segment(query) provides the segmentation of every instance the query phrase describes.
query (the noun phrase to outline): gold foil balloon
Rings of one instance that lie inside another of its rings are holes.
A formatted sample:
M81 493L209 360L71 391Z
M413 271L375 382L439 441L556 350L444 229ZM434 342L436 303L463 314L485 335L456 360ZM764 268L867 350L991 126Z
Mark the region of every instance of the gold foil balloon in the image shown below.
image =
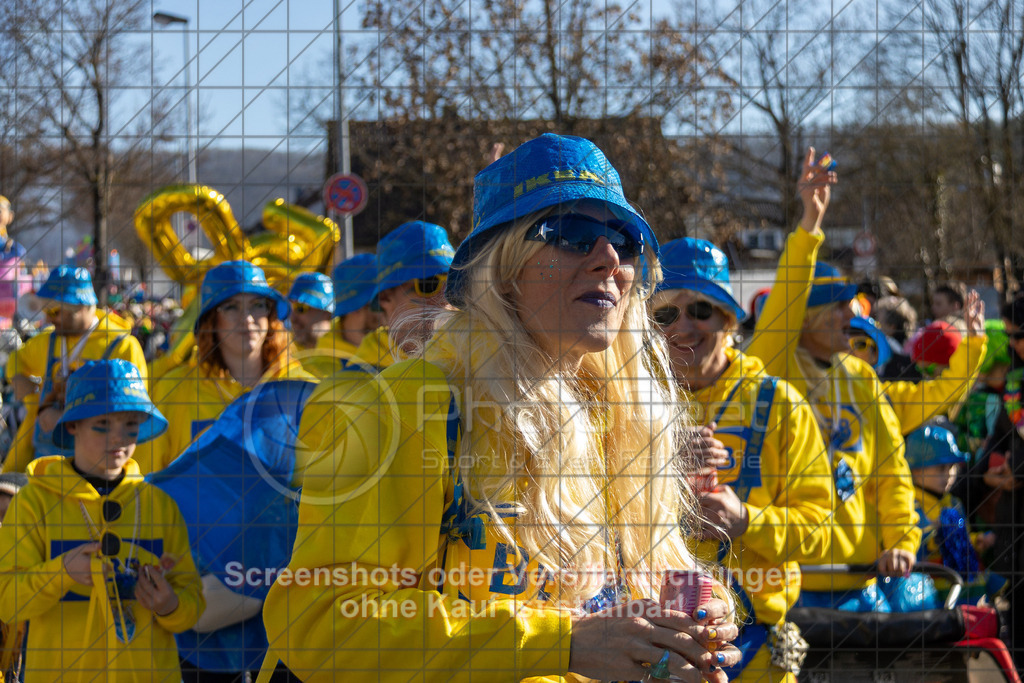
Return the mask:
M285 203L283 199L278 199L269 203L263 208L262 221L267 230L287 238L289 242L300 246L304 254L299 259L307 269L317 270L326 269L330 262L334 247L340 238L340 230L334 222L322 216L318 216L302 207Z
M140 238L150 249L165 272L176 282L201 281L201 276L210 265L224 261L244 258L246 239L223 195L214 189L205 186L180 184L164 187L145 198L135 212L135 226ZM171 217L181 211L194 215L210 242L215 256L205 268L197 269L197 262L179 240L171 223Z
M301 207L285 203L283 199L272 200L264 208L262 216L266 231L247 237L235 219L228 203L222 194L209 187L179 184L165 187L147 196L135 212L135 226L140 237L153 253L158 263L171 279L182 285L198 286L207 270L222 261L245 259L263 268L270 283L283 292L287 291L293 277L297 272L326 270L340 233L336 224ZM213 247L214 255L198 263L178 239L171 222L171 217L180 211L193 214ZM187 288L185 293L194 295L194 289Z

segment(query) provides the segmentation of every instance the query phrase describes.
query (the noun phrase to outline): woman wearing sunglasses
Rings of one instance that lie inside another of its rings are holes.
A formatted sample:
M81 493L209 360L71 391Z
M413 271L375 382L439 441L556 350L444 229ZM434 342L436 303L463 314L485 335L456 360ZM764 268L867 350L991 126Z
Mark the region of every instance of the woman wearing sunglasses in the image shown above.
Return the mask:
M54 442L73 451L73 457L53 456L36 459L29 465L29 484L17 492L0 536L0 619L7 623L29 621L24 680L135 680L180 682L181 678L174 635L191 627L205 608L199 579L189 547L188 532L177 506L169 496L144 481L132 451L167 428L167 422L150 400L139 370L124 359L89 361L69 377L66 407L52 435Z
M831 265L817 262L817 253L825 238L821 226L837 175L816 162L813 147L805 158L798 187L803 205L803 218L789 236L778 266L776 280L746 352L763 360L768 373L785 378L805 396L815 414L829 454L837 498L835 512L831 517L832 545L829 563L877 564L880 574L899 576L910 572L921 539L914 508L914 493L899 423L872 367L849 354L848 330L853 314L851 306L857 290ZM804 574L799 605L862 611L889 611L889 606L871 578L861 575Z
M335 411L341 455L305 481L291 572L334 570L329 587L278 580L263 609L274 663L277 656L306 683L349 676L395 681L627 680L726 681L720 666L736 663L740 654L726 644L737 632L724 601L711 599L688 614L656 607L663 570L696 567L678 528L680 517L693 524L693 501L685 496L675 464L681 436L674 388L658 380L668 374L666 349L649 324L644 304L659 272L655 235L623 197L618 174L590 141L548 134L526 143L477 174L474 186L474 230L457 251L445 292L453 307L420 357L391 366Z
M702 424L697 451L705 469L696 482L710 484L709 475L721 486L705 485L699 501L705 518L698 553L709 562L720 561L733 578L733 586L750 613L735 644L743 651L743 661L726 672L732 680L784 681L795 683L800 662L786 651L800 642L797 628L784 620L798 596L801 578L798 562L819 563L827 557L831 533L825 521L833 508L831 475L821 435L809 406L789 383L766 374L762 362L737 350L730 341L745 313L732 294L726 255L708 241L684 238L663 245L661 257L664 278L652 300L653 317L667 340L673 372L682 392L696 409L698 424Z
M332 457L338 437L335 421L330 418L337 403L346 401L354 391L381 370L393 364L396 360L421 351L433 332L438 310L446 307L444 288L454 251L445 229L438 225L422 221L412 221L401 225L380 240L372 270L375 274L373 285L365 299L354 292L360 288L355 283L346 290L366 304L373 319L383 319L384 324L365 335L352 353L345 353L344 346L331 346L314 363L319 368L329 367L331 371L319 373L326 379L319 384L305 404L300 425L300 441L304 446L297 451L296 481L301 481L308 462ZM357 262L347 268L350 274L363 279L367 271Z

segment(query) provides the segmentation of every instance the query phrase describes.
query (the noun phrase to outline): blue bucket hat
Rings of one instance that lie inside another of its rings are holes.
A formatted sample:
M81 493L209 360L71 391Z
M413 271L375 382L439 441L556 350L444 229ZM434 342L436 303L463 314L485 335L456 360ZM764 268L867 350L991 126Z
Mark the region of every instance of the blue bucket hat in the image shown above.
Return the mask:
M853 300L857 294L857 286L853 284L835 267L823 262L817 262L815 268L814 277L807 304L808 307L831 304Z
M963 463L968 461L968 454L959 449L954 436L950 430L937 425L926 425L905 436L906 450L905 456L910 468L915 469L934 465Z
M657 291L676 290L682 289L698 292L734 315L739 323L747 316L746 312L736 300L731 287L728 260L723 251L709 241L690 238L680 238L664 245L661 249L661 262L664 279L658 286Z
M74 437L67 429L68 423L101 415L120 412L140 412L149 415L140 426L136 443L144 443L162 434L168 427L167 421L150 399L139 370L131 362L121 359L107 359L87 362L70 376L67 384L65 409L53 432L53 443L60 448L69 449L74 447Z
M334 288L332 280L324 274L312 272L314 273L302 273L296 277L287 297L290 302L303 304L312 308L328 312L333 314L335 306L334 295Z
M854 330L862 332L875 342L878 352L878 358L874 366L876 371L880 371L888 362L892 358L892 353L890 345L884 333L879 329L875 320L869 317L858 316L853 318L850 323L850 327Z
M51 271L46 281L37 292L38 297L72 305L95 306L98 302L93 286L91 276L85 268L61 265Z
M376 260L377 278L372 297L373 302L381 292L401 285L414 279L427 278L448 272L455 252L445 229L438 225L422 221L414 221L403 224L383 237L378 244Z
M263 269L247 261L228 261L211 268L203 278L200 295L201 304L199 314L194 325L194 331L198 331L199 323L206 314L228 299L238 294L251 294L263 296L276 302L278 319L283 321L287 319L290 313L290 305L286 299L268 284Z
M458 307L464 304L463 290L464 286L463 269L500 230L516 219L545 208L587 199L599 200L606 203L615 217L624 222L632 237L643 246L648 259L658 256L658 242L649 225L628 203L623 193L619 175L600 149L588 139L547 133L525 143L479 172L474 179L473 229L456 252L446 287L446 297L452 305Z
M335 316L339 317L357 310L369 304L373 297L376 285L377 264L375 254L368 253L356 255L338 264L332 272L335 296Z

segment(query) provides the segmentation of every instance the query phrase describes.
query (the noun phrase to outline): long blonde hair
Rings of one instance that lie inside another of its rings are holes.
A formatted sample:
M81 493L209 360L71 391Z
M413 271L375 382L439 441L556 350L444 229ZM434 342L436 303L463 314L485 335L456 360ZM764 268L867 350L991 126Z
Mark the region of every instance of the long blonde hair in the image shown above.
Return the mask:
M566 376L557 360L542 351L521 322L514 303L515 283L525 265L544 245L523 240L527 230L551 209L524 217L494 239L465 267L466 304L444 322L434 343L426 345L425 358L445 369L452 384L462 393L463 435L458 467L472 501L490 514L492 527L509 543L516 543L547 570L568 572L572 579L559 581L559 600L576 606L602 589L607 571L621 568L634 595L656 598L663 569L694 567L696 563L680 535L680 523L694 519L695 503L680 475L681 432L690 419L672 381L665 342L651 327L644 303L661 271L655 258L635 266L638 276L630 292L622 326L608 350L584 355L578 374ZM518 514L506 518L510 504Z

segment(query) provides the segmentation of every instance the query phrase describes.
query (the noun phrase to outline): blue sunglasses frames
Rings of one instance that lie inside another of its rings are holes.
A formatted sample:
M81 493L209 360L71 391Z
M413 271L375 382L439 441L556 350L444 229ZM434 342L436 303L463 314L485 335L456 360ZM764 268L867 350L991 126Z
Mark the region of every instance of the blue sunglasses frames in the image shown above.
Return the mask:
M533 225L527 232L525 240L547 243L562 249L588 255L600 237L604 237L609 241L621 260L631 260L637 258L643 251L643 244L631 236L625 223L618 221L603 222L591 217L579 214L563 214L547 217Z

